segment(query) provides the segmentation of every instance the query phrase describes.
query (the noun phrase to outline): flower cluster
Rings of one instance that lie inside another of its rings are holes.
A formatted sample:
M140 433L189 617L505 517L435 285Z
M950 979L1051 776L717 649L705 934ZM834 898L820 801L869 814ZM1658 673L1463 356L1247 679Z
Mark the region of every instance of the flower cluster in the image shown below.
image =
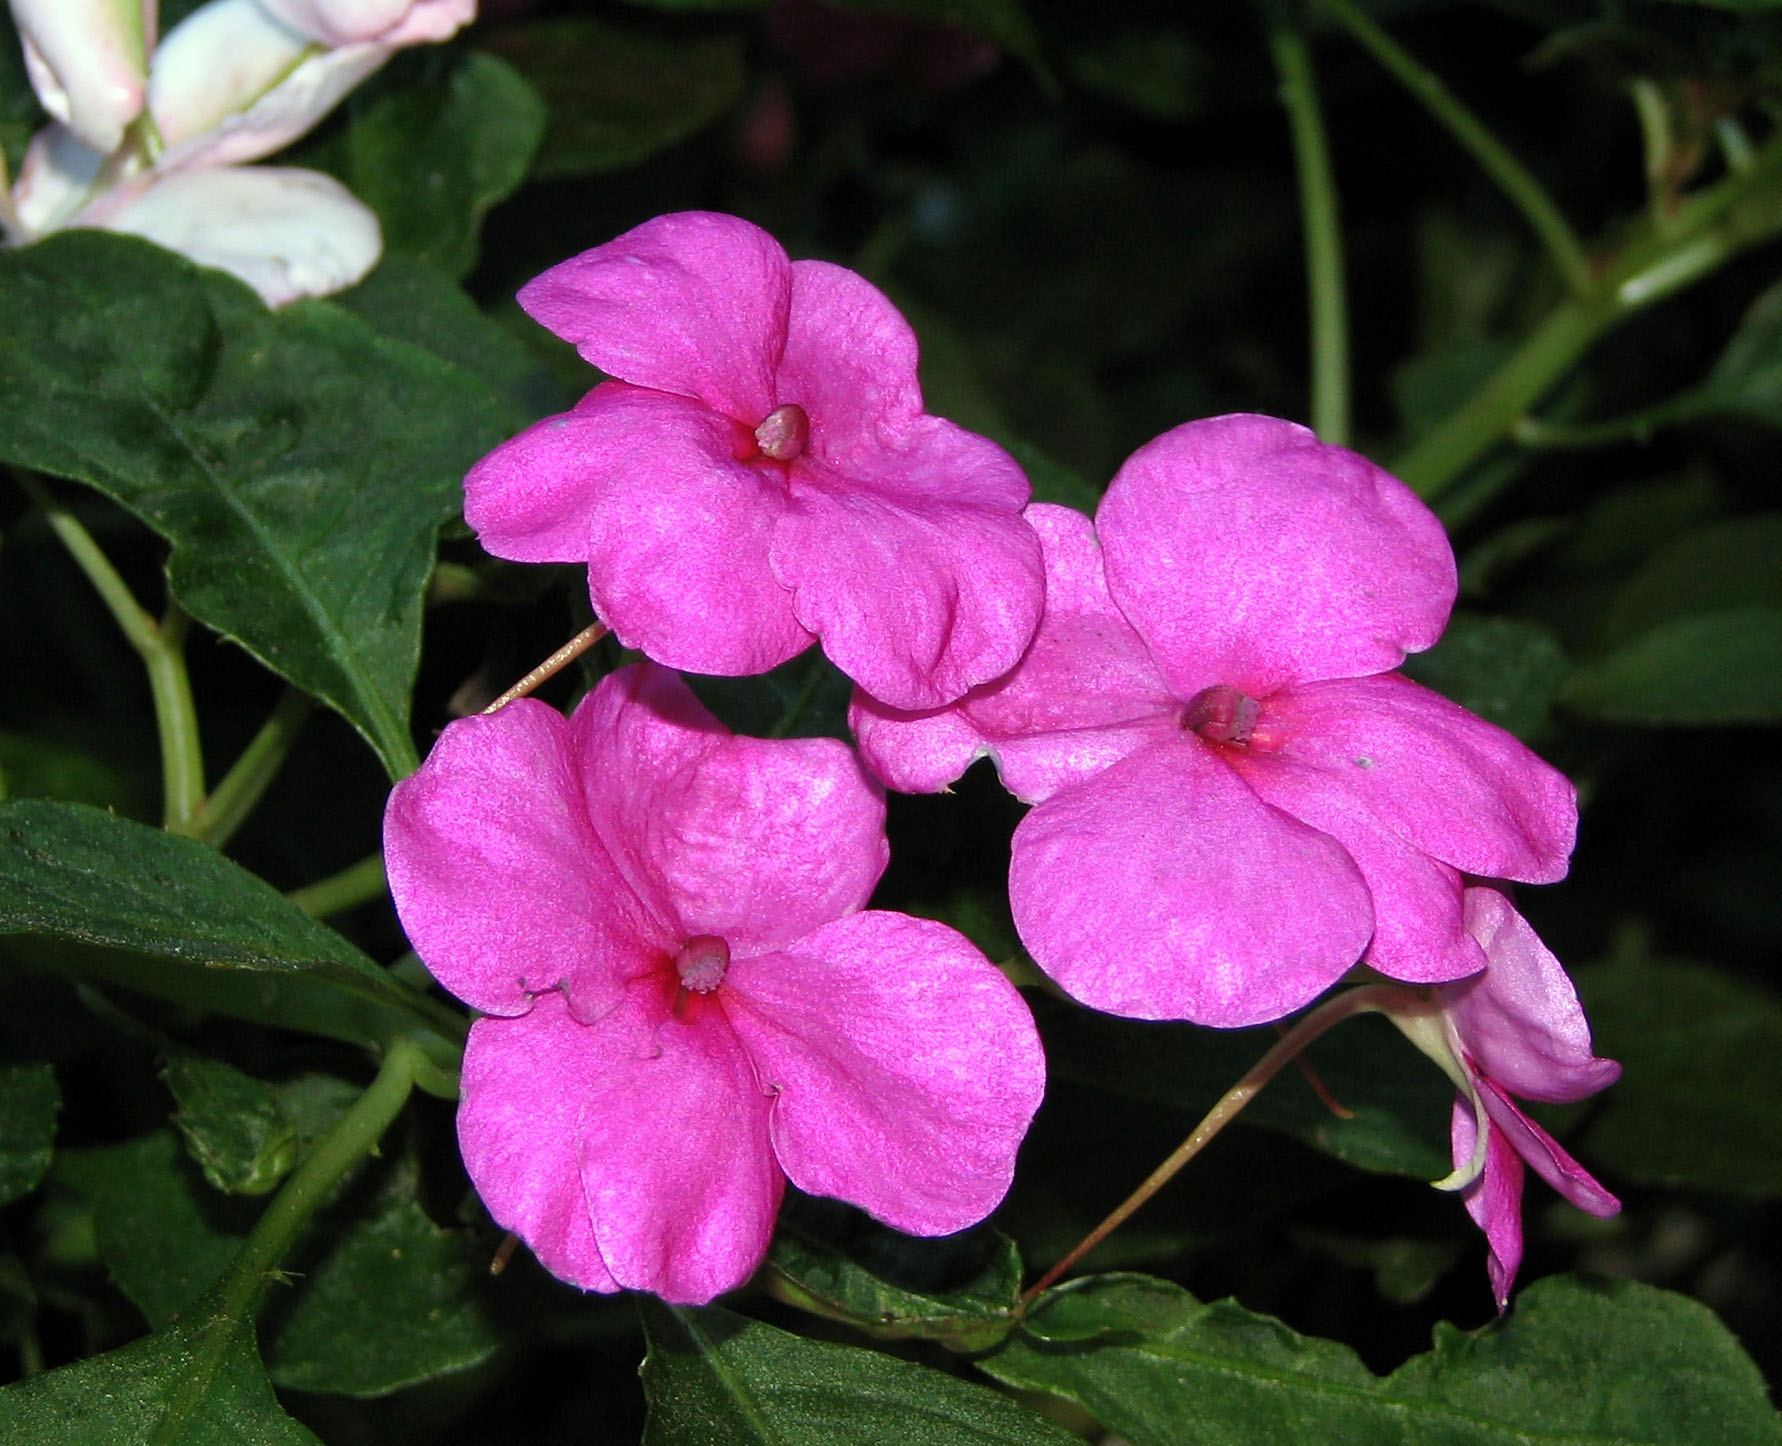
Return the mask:
M1455 1178L1489 1239L1500 1303L1518 1262L1522 1158L1588 1210L1615 1203L1508 1099L1578 1099L1610 1082L1563 972L1491 881L1551 882L1565 873L1577 823L1571 784L1511 736L1394 671L1443 632L1457 585L1443 528L1403 483L1290 422L1243 414L1187 423L1146 444L1119 469L1094 517L1029 500L1021 469L997 446L923 410L912 332L880 292L840 266L790 259L768 235L733 216L663 216L550 270L521 291L521 305L607 375L571 412L546 419L487 456L467 477L466 517L491 553L514 560L584 562L597 617L654 662L606 678L567 721L531 702L453 725L388 810L391 887L417 950L445 985L486 1016L472 1030L459 1128L468 1167L492 1213L567 1281L700 1301L743 1280L764 1251L782 1181L849 1200L918 1234L957 1230L995 1207L1042 1086L1039 1046L1019 997L965 940L936 924L861 909L885 859L877 787L939 791L986 755L1030 810L1014 837L1009 895L1021 939L1043 971L1084 1005L1128 1016L1237 1027L1285 1017L1362 965L1412 986L1404 1026L1456 1079ZM760 673L815 642L853 682L857 755L833 741L770 742L728 736L668 671Z
M19 245L71 227L94 227L139 235L242 278L271 305L343 289L365 276L382 252L376 216L331 177L303 169L248 166L300 137L401 47L447 39L474 16L475 0L209 0L155 43L156 0L11 0L33 86L53 121L34 137L9 198L0 175L0 217L9 241Z

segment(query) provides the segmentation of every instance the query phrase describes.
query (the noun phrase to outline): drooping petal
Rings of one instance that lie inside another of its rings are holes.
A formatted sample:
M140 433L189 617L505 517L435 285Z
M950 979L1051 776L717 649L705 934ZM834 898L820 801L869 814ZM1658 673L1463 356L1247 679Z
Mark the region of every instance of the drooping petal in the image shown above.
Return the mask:
M376 216L330 176L297 168L228 167L175 173L157 178L145 190L106 216L104 228L138 235L181 253L197 263L228 271L253 288L269 306L279 306L302 297L328 295L358 282L376 264L383 245Z
M475 17L476 0L258 0L272 15L320 43L332 48L373 41L393 47L447 40Z
M1591 1214L1606 1217L1619 1212L1619 1200L1607 1191L1542 1128L1529 1119L1490 1077L1481 1077L1477 1082L1480 1098L1495 1130L1507 1140L1516 1153L1569 1202Z
M1286 739L1282 752L1338 776L1379 818L1423 850L1465 872L1526 882L1551 882L1564 876L1577 830L1576 791L1567 779L1506 732L1399 674L1338 680L1280 693L1268 703Z
M1044 1092L1044 1060L1030 1013L1014 987L967 939L937 922L875 911L837 920L778 952L734 963L725 1007L763 1085L776 1093L769 1127L780 1164L801 1190L853 1202L896 1229L920 1235L949 1234L982 1220L1000 1202L1012 1178L1017 1149Z
M548 270L520 289L519 303L537 321L578 348L583 357L611 377L700 401L753 430L776 405L772 380L785 343L792 271L784 250L765 231L739 218L704 211L662 215Z
M1471 1060L1512 1095L1558 1103L1583 1098L1613 1083L1622 1072L1616 1062L1594 1056L1590 1029L1575 990L1562 966L1500 890L1475 886L1466 890L1465 919L1469 932L1478 940L1491 964L1486 974L1441 992L1440 998Z
M78 219L99 188L101 169L108 158L90 147L62 124L43 126L30 141L11 197L24 237L8 239L30 240Z
M847 475L821 467L807 457L791 465L789 506L772 542L774 574L794 592L794 609L801 623L820 636L825 653L866 692L895 708L915 710L942 706L1013 669L1034 635L1043 601L1043 568L1038 540L1020 512L1026 500L1026 478L999 446L937 418L923 417L869 460L858 455Z
M156 0L11 0L11 9L24 50L27 73L43 109L92 149L107 155L120 145L124 129L139 115L145 104L149 48L152 38Z
M712 997L686 995L683 1018L674 1017L659 994L654 1005L655 1028L645 1041L606 1030L595 1031L587 1065L575 1075L555 1082L579 1096L583 1107L577 1122L583 1187L601 1256L620 1286L653 1292L674 1303L700 1304L745 1282L766 1252L785 1183L768 1138L770 1099L758 1085L746 1054Z
M638 895L670 912L679 939L712 934L725 940L734 959L782 947L830 920L863 907L887 862L883 794L845 744L833 739L763 740L732 735L707 712L676 674L642 663L609 676L577 709L572 724L585 775L589 813Z
M1489 1253L1487 1267L1499 1313L1505 1312L1524 1249L1520 1207L1525 1170L1515 1150L1499 1131L1488 1129L1485 1169L1461 1195L1467 1211L1486 1235ZM1479 1126L1469 1100L1457 1097L1451 1118L1451 1147L1456 1170L1463 1167L1473 1158Z
M595 389L571 412L542 421L483 458L467 476L465 517L490 553L518 561L588 561L590 595L596 612L624 643L669 666L706 674L739 675L763 672L808 647L812 639L793 614L791 593L776 581L769 562L770 539L787 503L774 476L735 460L736 425L695 401L611 382Z
M1173 689L1186 700L1205 687L1225 683L1259 699L1288 684L1380 672L1436 642L1457 588L1453 555L1438 520L1403 484L1352 451L1318 443L1310 430L1269 417L1234 415L1187 423L1148 443L1129 458L1112 482L1095 517L1113 597L1151 649Z
M927 714L898 711L858 693L849 716L868 764L890 785L904 791L932 792L955 780L978 755L995 757L1005 786L1023 801L1038 802L1074 780L1093 775L1140 747L1165 740L1177 730L1177 701L1170 695L1141 641L1109 599L1090 520L1071 509L1035 503L1025 513L1042 547L1046 595L1040 627L1022 660L1006 677L973 690L956 705Z
M1477 974L1486 967L1486 953L1464 925L1462 876L1450 866L1430 857L1379 821L1362 801L1324 770L1302 764L1282 754L1231 752L1232 765L1263 800L1336 839L1361 871L1373 901L1375 928L1365 961L1387 976L1412 983L1439 983Z
M1321 993L1361 958L1374 926L1367 884L1337 841L1268 805L1196 738L1185 738L1142 750L1092 778L1072 785L1038 805L1014 832L1010 900L1017 928L1033 957L1067 992L1095 1009L1147 1019L1182 1019L1232 1028L1277 1019Z
M521 1015L535 992L566 986L580 1018L591 1019L614 1006L642 958L671 941L643 915L587 818L582 796L582 767L567 720L542 703L522 698L494 714L449 723L419 771L395 787L385 813L384 844L390 887L405 930L424 962L446 988L482 1013Z
M785 349L777 371L775 401L802 405L810 420L809 452L821 464L846 473L871 458L883 444L883 438L899 434L923 411L917 374L918 342L904 317L875 286L850 270L827 262L808 260L791 263L792 288ZM1026 500L1024 483L1018 507Z
M610 1293L620 1289L600 1254L583 1190L578 1139L585 1102L577 1084L602 1058L597 1032L603 1025L609 1033L621 1025L613 1015L594 1028L575 1021L559 994L541 996L531 1013L517 1018L483 1018L472 1026L463 1061L457 1131L467 1172L495 1223L519 1235L551 1274L583 1289Z

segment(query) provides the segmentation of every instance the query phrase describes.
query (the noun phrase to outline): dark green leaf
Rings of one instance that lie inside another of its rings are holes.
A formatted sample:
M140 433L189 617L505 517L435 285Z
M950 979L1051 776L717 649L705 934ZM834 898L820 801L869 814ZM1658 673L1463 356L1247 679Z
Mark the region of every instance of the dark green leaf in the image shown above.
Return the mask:
M1688 414L1715 413L1742 416L1774 426L1782 426L1782 285L1775 285L1760 295L1748 310L1737 331L1704 382L1680 401Z
M33 1192L47 1170L52 1158L61 1094L52 1068L45 1063L0 1064L0 1205L9 1204Z
M296 1124L285 1114L272 1087L221 1061L200 1056L180 1056L168 1062L162 1074L178 1106L174 1119L190 1154L212 1186L227 1193L257 1195L272 1190L296 1162L298 1143Z
M990 1390L943 1373L852 1346L810 1341L716 1307L695 1311L646 1301L642 1308L650 1347L641 1372L650 1409L646 1446L769 1446L831 1446L844 1441L850 1446L1037 1446L1078 1440L1026 1408Z
M1616 594L1605 629L1609 642L1624 643L1682 617L1755 607L1782 610L1782 514L1771 513L1722 520L1689 531L1653 555Z
M1578 1144L1586 1159L1630 1180L1772 1196L1782 1195L1782 1118L1775 1106L1782 1093L1782 1002L1707 966L1679 961L1633 959L1577 970L1577 984L1593 1025L1597 1050L1623 1063L1623 1078L1601 1100Z
M134 815L151 802L142 784L88 751L56 739L42 738L0 729L0 798L15 797L48 798L106 806Z
M1128 1276L1088 1277L1047 1295L1030 1315L1030 1328L979 1364L997 1378L1023 1389L1052 1391L1076 1402L1134 1446L1220 1446L1235 1441L1494 1446L1515 1442L1667 1443L1706 1441L1775 1442L1782 1434L1757 1370L1710 1311L1691 1300L1630 1282L1539 1281L1521 1292L1510 1317L1472 1333L1438 1325L1434 1349L1384 1378L1375 1377L1346 1345L1302 1336L1228 1301L1204 1305L1168 1282Z
M1115 24L1100 29L1093 42L1072 48L1068 64L1077 83L1157 121L1180 122L1192 119L1207 106L1208 59L1192 38L1177 29Z
M484 41L518 69L547 102L549 118L534 169L540 177L564 177L604 172L631 166L703 129L730 108L742 93L746 74L741 37L722 35L669 39L585 17L562 16L505 27L488 35Z
M1578 712L1608 721L1677 726L1774 722L1782 719L1782 608L1752 607L1693 615L1662 625L1575 674L1561 693L1561 701Z
M0 256L0 459L89 483L122 503L173 545L169 576L180 601L200 620L242 643L280 674L337 708L376 745L393 777L416 766L406 713L418 652L421 604L439 524L457 513L464 470L511 430L505 411L436 357L385 337L332 304L306 301L271 315L237 281L204 271L134 238L78 230Z
M1404 673L1526 741L1544 726L1554 696L1569 668L1565 654L1553 632L1537 624L1512 619L1463 614L1454 617L1434 650L1405 659Z

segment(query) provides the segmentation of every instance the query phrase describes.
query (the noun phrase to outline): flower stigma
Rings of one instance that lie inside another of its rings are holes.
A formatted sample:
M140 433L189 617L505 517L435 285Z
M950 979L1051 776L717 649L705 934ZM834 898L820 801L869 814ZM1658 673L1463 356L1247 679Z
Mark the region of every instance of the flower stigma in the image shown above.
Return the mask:
M728 946L722 938L709 935L700 935L689 939L675 956L674 966L682 988L700 994L712 994L722 983L730 961Z
M1210 741L1246 745L1251 742L1261 715L1261 703L1231 685L1219 684L1204 689L1187 703L1181 726Z
M778 461L789 462L803 454L809 438L809 418L803 408L793 402L774 408L755 430L754 436L761 454Z

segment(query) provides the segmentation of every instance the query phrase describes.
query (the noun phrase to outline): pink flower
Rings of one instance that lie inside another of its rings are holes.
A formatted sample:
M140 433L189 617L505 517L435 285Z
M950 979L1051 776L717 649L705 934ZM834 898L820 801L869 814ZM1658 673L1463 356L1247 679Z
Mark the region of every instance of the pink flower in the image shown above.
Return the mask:
M1418 1031L1414 1021L1399 1020L1401 1028L1448 1070L1460 1087L1451 1124L1453 1157L1466 1208L1486 1234L1490 1254L1488 1269L1499 1310L1505 1310L1522 1254L1521 1199L1525 1162L1574 1205L1598 1217L1616 1214L1621 1204L1512 1102L1511 1095L1547 1102L1578 1101L1612 1084L1622 1072L1618 1063L1593 1056L1589 1026L1565 970L1502 893L1486 886L1466 889L1465 924L1489 960L1484 973L1432 990L1432 1002L1439 1011L1439 1031Z
M934 708L1011 669L1034 633L1043 594L1038 545L1020 514L1030 492L1021 470L996 444L922 411L913 332L882 294L854 273L822 261L792 261L767 233L736 217L696 212L662 216L540 275L519 292L523 308L611 377L568 413L548 418L488 455L467 477L465 515L491 553L518 561L586 561L594 609L624 643L669 666L710 674L755 674L790 658L819 637L828 656L866 691L903 708Z
M1388 669L1438 639L1456 590L1453 560L1439 522L1402 484L1362 458L1285 421L1241 414L1188 423L1141 447L1115 477L1094 523L1067 509L1037 505L1028 514L1046 552L1047 612L1032 648L1015 672L943 711L910 715L857 696L853 719L867 762L894 788L939 789L987 753L1014 794L1037 805L1015 831L1010 889L1016 925L1037 963L1081 1002L1115 1013L1237 1027L1279 1017L1315 997L1361 958L1398 980L1439 983L1479 971L1485 956L1461 924L1462 872L1536 882L1562 877L1575 833L1575 795L1566 780L1506 733Z
M670 672L645 663L606 677L568 719L531 699L449 725L421 770L394 790L384 842L392 890L409 937L440 982L485 1016L473 1026L464 1062L459 1136L468 1172L497 1223L520 1234L552 1273L587 1290L644 1289L681 1303L701 1303L745 1281L765 1253L785 1182L856 1203L899 1230L926 1235L952 1233L985 1217L1007 1190L1017 1147L1043 1093L1043 1060L1031 1017L1013 986L964 938L940 923L862 908L886 862L882 794L843 743L825 739L770 741L731 736Z

